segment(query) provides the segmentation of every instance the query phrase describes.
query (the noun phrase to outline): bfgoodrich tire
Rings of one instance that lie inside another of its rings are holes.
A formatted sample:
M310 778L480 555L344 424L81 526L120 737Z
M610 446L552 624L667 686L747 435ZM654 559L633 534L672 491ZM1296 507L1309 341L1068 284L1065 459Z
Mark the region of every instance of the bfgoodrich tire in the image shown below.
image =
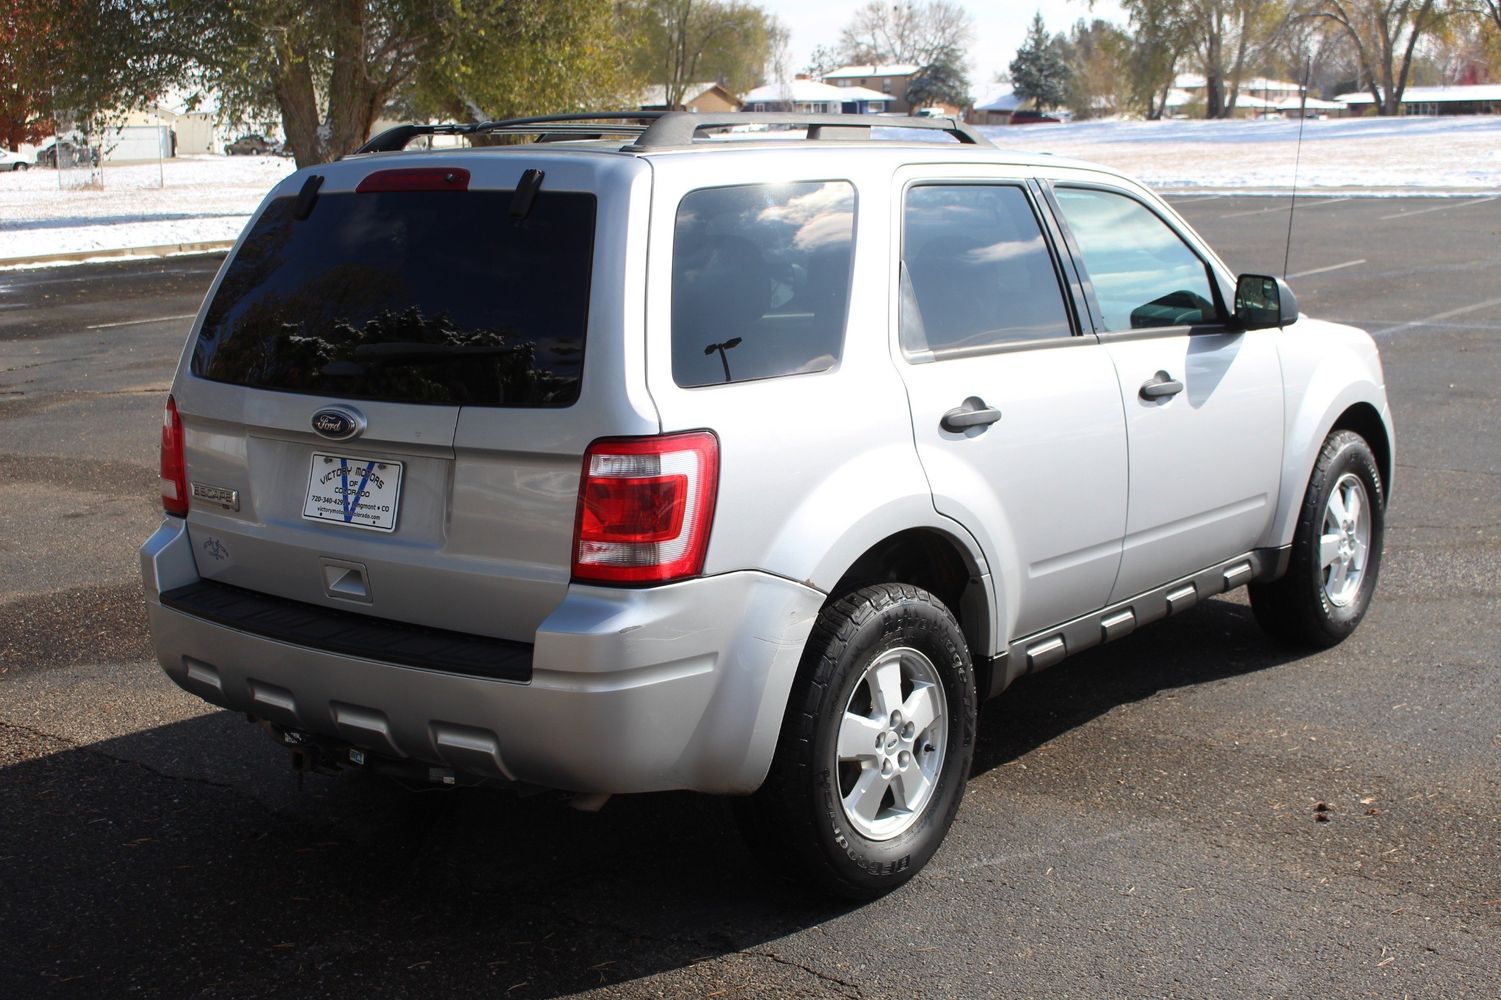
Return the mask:
M952 613L930 593L910 585L882 584L857 590L824 608L811 636L791 696L774 762L760 792L740 804L741 823L754 851L785 874L806 876L823 890L854 899L874 898L899 886L916 874L938 849L960 804L973 754L977 693L967 646Z
M1378 464L1367 442L1353 431L1341 430L1329 434L1315 463L1296 528L1288 572L1280 580L1250 586L1251 605L1257 621L1267 632L1293 645L1316 648L1332 647L1351 634L1364 616L1376 588L1381 563L1386 498Z

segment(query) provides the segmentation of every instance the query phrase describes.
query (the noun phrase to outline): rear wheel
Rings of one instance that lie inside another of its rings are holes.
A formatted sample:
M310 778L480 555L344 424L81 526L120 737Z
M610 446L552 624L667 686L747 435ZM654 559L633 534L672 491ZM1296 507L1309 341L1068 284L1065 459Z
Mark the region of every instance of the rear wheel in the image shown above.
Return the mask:
M863 588L825 607L815 627L794 687L773 767L759 793L740 804L743 825L754 849L773 864L808 876L825 889L850 898L873 898L901 885L925 865L941 843L959 806L973 753L976 693L967 647L953 615L933 595L913 586L886 584Z
M1379 468L1367 442L1353 431L1341 430L1329 434L1315 464L1297 526L1287 575L1274 582L1251 585L1250 598L1258 623L1271 634L1296 645L1324 648L1337 644L1354 631L1371 602L1380 569L1384 531L1385 496Z

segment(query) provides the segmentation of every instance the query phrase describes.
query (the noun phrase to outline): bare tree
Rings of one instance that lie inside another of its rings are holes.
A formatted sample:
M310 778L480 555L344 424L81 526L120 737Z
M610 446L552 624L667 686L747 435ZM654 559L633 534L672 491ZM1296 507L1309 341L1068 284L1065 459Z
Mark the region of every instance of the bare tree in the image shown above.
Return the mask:
M1413 62L1413 56L1420 38L1436 29L1451 10L1439 0L1318 0L1307 16L1323 20L1335 26L1354 46L1360 71L1373 98L1379 115L1398 115ZM1496 0L1485 0L1494 9Z
M929 0L919 3L888 3L872 0L856 11L841 33L840 48L845 61L853 64L900 63L927 66L939 62L946 52L964 51L973 30L973 19L964 7L950 0Z

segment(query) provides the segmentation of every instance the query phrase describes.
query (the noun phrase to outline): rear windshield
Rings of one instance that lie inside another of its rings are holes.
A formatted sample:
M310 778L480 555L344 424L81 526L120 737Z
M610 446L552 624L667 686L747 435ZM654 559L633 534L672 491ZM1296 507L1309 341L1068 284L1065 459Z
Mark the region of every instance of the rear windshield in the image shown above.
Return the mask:
M595 210L593 194L543 191L523 221L510 218L511 191L350 193L319 195L308 220L293 218L295 198L277 198L266 207L233 260L211 304L192 356L191 371L199 377L257 388L394 402L521 407L567 406L578 399L585 341Z

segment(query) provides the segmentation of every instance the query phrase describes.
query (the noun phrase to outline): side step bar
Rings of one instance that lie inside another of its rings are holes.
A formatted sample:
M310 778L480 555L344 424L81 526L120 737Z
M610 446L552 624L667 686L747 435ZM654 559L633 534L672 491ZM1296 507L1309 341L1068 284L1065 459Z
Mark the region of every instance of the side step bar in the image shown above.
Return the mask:
M1124 637L1142 625L1180 613L1207 598L1232 590L1257 580L1272 580L1285 573L1290 550L1262 549L1239 556L1140 595L1014 641L1005 652L991 660L989 697L996 697L1018 677L1053 666L1074 653Z

